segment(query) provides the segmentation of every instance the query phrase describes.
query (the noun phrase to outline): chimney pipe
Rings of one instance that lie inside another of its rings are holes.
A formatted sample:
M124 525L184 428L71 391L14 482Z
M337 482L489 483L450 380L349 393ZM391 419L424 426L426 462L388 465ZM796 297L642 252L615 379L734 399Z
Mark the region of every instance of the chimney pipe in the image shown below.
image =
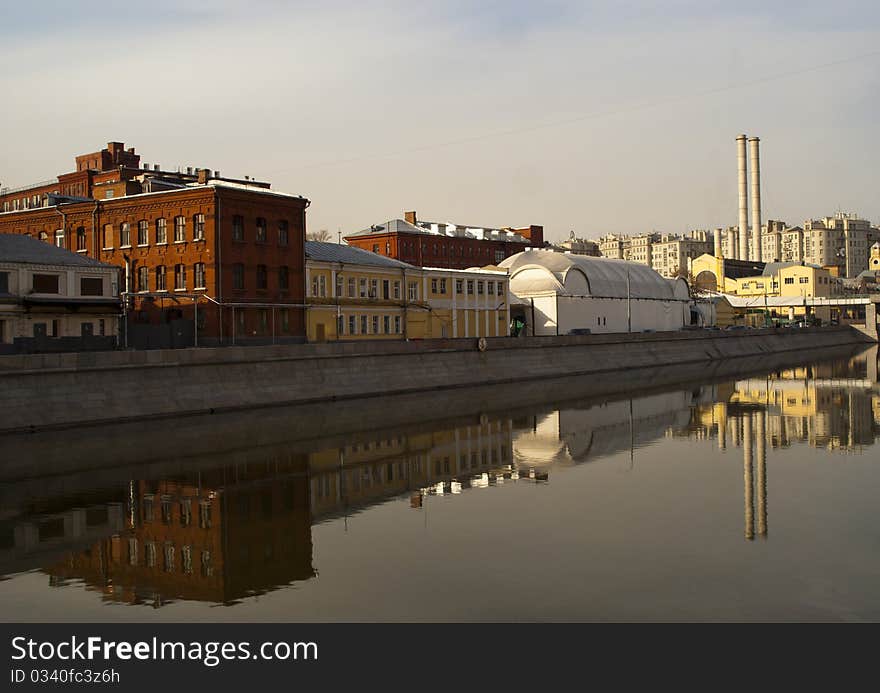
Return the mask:
M746 155L747 145L747 137L744 133L736 138L737 144L738 180L739 202L738 245L737 259L748 260L748 195Z
M722 257L722 228L716 228L714 236L714 253L715 257Z
M751 137L749 141L749 157L751 208L753 231L754 252L753 259L760 262L762 258L761 238L762 234L760 180L759 145L759 137Z

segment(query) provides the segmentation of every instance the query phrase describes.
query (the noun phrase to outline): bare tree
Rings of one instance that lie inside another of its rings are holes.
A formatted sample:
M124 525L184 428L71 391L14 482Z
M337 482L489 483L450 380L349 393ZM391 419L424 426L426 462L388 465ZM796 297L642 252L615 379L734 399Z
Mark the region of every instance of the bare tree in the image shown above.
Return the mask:
M313 241L328 242L331 240L332 236L328 229L324 228L317 231L307 232L306 236L306 240Z

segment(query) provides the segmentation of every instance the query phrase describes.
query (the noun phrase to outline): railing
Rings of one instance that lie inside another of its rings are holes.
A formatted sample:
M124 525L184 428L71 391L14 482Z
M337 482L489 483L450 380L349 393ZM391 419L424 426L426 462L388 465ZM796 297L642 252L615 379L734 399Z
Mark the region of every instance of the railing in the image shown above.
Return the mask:
M8 194L12 194L50 185L57 185L58 183L57 179L52 179L43 181L15 188L0 188L0 196L4 196Z

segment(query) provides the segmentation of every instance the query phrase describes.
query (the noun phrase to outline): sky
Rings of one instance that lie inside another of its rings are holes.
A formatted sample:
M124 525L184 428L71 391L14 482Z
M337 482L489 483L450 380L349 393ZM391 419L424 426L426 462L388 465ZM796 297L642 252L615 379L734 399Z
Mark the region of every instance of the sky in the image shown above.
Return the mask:
M689 2L448 1L234 2L227 0L114 4L50 0L35 8L10 2L0 18L0 185L15 188L73 170L75 156L120 140L136 148L144 163L211 168L233 178L248 175L310 199L308 229L351 232L416 210L420 219L493 227L542 224L549 240L609 233L678 232L737 224L736 135L761 137L763 217L795 223L845 210L880 223L876 168L880 159L880 2L851 2Z

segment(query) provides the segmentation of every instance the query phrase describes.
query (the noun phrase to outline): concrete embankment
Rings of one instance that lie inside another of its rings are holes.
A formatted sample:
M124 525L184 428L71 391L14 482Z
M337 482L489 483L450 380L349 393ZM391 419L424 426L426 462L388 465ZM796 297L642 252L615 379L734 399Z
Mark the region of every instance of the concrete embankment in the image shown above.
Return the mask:
M486 351L479 351L476 340L438 340L402 343L356 343L130 352L101 352L0 357L0 433L134 420L146 425L147 418L221 412L260 407L372 397L566 377L715 362L730 359L871 343L868 337L846 326L795 330L758 330L552 337L524 339L489 339Z

